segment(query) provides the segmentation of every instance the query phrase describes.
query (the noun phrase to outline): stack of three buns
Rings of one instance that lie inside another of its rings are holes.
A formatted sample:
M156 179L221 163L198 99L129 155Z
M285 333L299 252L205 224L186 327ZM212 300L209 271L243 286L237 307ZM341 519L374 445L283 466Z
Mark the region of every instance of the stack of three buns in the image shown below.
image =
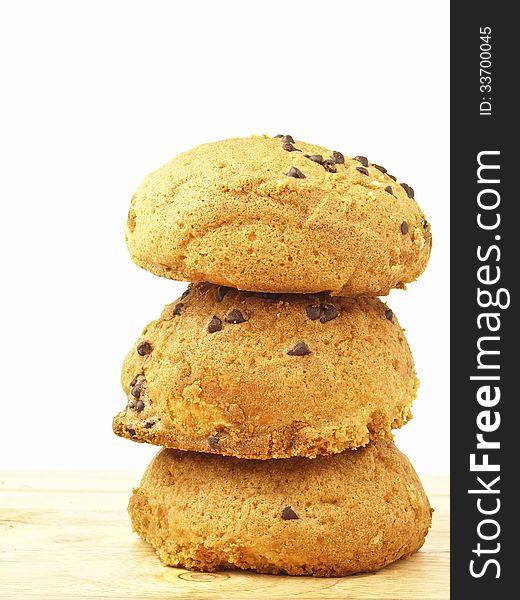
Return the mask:
M260 572L336 576L375 570L420 549L431 523L431 507L413 467L392 443L392 430L407 422L418 385L408 344L393 312L376 297L415 279L426 267L431 247L430 228L413 197L414 190L362 156L352 158L284 136L224 140L204 145L178 156L147 177L132 199L125 232L130 253L136 264L160 276L193 282L179 299L164 309L160 318L147 326L124 362L121 380L128 399L126 408L114 418L114 433L132 440L163 446L148 468L128 504L134 530L153 546L163 563L193 569L243 568Z

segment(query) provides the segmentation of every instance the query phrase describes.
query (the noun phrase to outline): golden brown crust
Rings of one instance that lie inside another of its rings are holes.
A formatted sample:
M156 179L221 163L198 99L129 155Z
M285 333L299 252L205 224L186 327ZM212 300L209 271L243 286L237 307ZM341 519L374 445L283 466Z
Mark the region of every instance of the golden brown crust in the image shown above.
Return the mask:
M298 458L268 461L248 461L199 453L185 453L172 450L161 450L147 469L139 488L135 490L128 506L134 530L153 546L162 562L168 565L210 571L220 568L254 569L264 573L287 573L293 575L340 576L363 571L374 571L416 551L422 546L431 522L431 509L421 484L408 459L389 441L377 441L360 450L312 459Z
M332 298L327 295L289 295L269 296L223 289L209 284L193 284L187 295L165 308L160 319L148 325L123 364L122 384L129 401L126 409L114 418L114 432L133 440L184 450L211 452L245 458L281 458L335 453L365 445L370 439L391 438L391 429L402 426L411 416L410 407L418 386L411 354L402 330L392 312L377 298Z
M401 288L418 277L426 267L431 249L431 232L409 186L398 183L373 164L345 157L343 164L328 165L328 170L304 155L321 155L325 160L333 153L322 147L297 141L293 145L302 152L284 150L281 139L264 137L231 139L202 145L177 156L147 177L132 198L126 226L126 238L131 257L138 265L160 276L196 282L205 281L252 291L312 293L329 290L333 295L386 295L393 287ZM305 179L286 176L293 166L304 174Z

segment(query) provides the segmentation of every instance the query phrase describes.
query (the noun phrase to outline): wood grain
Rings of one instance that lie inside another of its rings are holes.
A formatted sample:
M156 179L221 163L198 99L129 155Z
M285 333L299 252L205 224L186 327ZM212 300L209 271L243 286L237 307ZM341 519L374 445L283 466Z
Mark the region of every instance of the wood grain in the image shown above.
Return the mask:
M282 599L409 600L445 600L449 598L449 513L448 478L428 477L424 483L435 511L432 529L422 550L411 558L401 561L376 573L334 579L259 575L247 572L196 573L162 566L151 549L131 532L126 507L132 485L138 485L139 474L104 472L0 472L0 599L46 599L69 600L82 598L183 599Z

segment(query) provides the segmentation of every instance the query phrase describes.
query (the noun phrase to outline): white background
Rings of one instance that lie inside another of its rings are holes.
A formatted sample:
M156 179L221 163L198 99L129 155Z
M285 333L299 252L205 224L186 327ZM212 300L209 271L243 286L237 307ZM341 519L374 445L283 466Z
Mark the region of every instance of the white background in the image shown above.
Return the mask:
M176 298L186 285L158 278L138 268L128 259L123 237L123 224L132 193L145 174L179 152L206 141L260 133L285 133L353 155L364 154L411 184L433 230L434 246L428 271L405 292L395 290L387 300L407 332L421 382L412 422L395 436L420 473L441 473L449 471L448 240L449 226L448 1L294 1L100 2L14 1L0 3L0 157L2 294L1 321L0 468L143 468L157 449L119 439L111 433L111 418L126 402L118 380L122 360L145 324L159 315L162 306Z

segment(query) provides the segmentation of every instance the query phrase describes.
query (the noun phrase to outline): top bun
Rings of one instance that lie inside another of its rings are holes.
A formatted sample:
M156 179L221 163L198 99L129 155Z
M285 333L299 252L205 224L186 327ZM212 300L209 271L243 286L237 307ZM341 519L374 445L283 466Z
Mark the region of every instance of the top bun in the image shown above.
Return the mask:
M126 239L130 254L135 263L155 274L172 279L196 282L204 281L250 291L293 293L329 292L333 295L385 295L393 288L402 288L421 274L427 265L431 247L430 227L414 198L414 190L405 183L399 183L383 167L369 163L365 157L351 158L315 145L293 140L291 136L271 138L265 136L232 139L201 145L177 156L147 176L132 198L126 226Z

